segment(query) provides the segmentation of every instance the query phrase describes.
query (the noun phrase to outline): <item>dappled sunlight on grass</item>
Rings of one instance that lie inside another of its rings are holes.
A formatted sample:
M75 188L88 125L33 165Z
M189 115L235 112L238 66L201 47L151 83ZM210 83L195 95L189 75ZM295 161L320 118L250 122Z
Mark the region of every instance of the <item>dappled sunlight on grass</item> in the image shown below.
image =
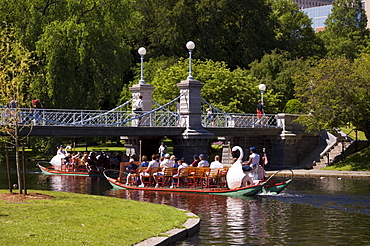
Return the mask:
M334 164L329 167L324 168L324 170L332 170L353 171L370 171L370 147L367 147L359 152L354 154L339 162Z

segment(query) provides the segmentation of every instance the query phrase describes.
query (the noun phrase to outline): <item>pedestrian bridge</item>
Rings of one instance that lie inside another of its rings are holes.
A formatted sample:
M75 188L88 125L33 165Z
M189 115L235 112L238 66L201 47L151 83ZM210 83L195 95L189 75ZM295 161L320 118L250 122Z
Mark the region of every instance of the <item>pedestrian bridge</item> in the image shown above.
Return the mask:
M86 110L64 109L36 109L22 108L13 110L3 106L1 109L1 122L6 122L10 115L18 118L18 122L23 125L52 126L65 126L108 127L186 127L186 120L179 112L174 104L178 98L164 105L160 105L153 100L153 110L149 111L142 111L138 114L131 110L131 100L111 110ZM226 113L213 106L214 111L211 117L208 116L206 110L212 105L202 99L201 110L201 121L202 127L237 128L274 128L278 127L276 116L275 114L266 114L259 118L254 114Z

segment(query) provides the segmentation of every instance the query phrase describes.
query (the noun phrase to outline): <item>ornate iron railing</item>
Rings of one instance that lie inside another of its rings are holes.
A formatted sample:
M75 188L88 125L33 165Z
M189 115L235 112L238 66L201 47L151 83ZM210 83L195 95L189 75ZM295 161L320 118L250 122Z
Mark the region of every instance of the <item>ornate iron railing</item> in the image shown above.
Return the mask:
M157 108L149 112L143 111L139 113L135 113L131 111L123 110L123 106L131 102L131 100L109 111L97 110L83 110L61 109L34 109L24 108L18 109L12 112L18 115L20 123L25 125L56 126L93 126L120 127L124 126L129 127L185 127L184 121L177 112L169 111L169 105L173 103L177 103L178 97L162 106L154 102ZM255 114L234 114L226 113L216 108L216 112L212 114L211 119L207 115L206 109L210 104L202 99L203 103L202 108L201 122L203 127L241 128L268 127L277 127L276 115L270 114L259 117ZM9 109L6 107L1 107L0 123L4 124L9 116Z

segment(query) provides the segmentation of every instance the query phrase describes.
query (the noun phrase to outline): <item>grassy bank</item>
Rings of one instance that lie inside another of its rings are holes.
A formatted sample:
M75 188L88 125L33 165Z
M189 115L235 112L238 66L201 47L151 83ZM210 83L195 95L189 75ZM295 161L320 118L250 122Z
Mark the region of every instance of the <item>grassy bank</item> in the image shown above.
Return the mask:
M352 171L370 171L370 147L367 147L359 152L348 157L342 161L339 162L334 165L324 168L324 170L331 170Z
M49 191L37 191L37 193L53 196L53 199L32 199L25 201L13 203L0 199L0 245L115 245L132 245L150 237L156 236L173 228L180 227L188 218L184 212L168 206L154 204L108 197ZM0 189L0 193L9 192ZM29 193L36 193L36 191L29 191Z

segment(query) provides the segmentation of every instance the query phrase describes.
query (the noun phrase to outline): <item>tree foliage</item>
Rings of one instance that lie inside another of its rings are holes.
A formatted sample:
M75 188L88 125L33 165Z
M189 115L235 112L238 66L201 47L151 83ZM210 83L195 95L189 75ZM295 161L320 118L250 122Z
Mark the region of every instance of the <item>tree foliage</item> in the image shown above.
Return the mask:
M271 17L275 24L274 31L278 49L290 52L291 59L300 58L306 58L314 56L323 56L324 52L323 46L323 42L315 35L315 31L312 27L312 22L304 11L299 10L297 3L290 0L267 0L271 5L273 10L271 14Z
M204 84L201 93L202 98L224 111L228 112L255 113L257 100L260 98L260 92L258 89L258 81L249 74L248 70L244 69L238 69L232 70L223 62L215 62L211 60L202 61L198 60L193 60L193 76L198 80ZM150 67L152 66L158 69L152 69L149 76L150 80L145 79L147 83L153 85L155 89L152 97L160 104L164 104L179 96L179 89L176 85L187 78L189 66L189 60L181 58L177 63L171 65L165 62L158 60L156 65L153 61L146 63L145 67ZM265 95L266 108L266 112L270 113L270 109L275 110L276 106L279 100L269 89ZM126 93L126 98L121 101L130 99Z
M0 10L0 17L9 20L13 25L18 27L17 38L32 51L37 51L40 62L39 72L45 76L33 84L31 89L34 96L39 97L47 107L64 108L110 108L116 105L121 88L123 84L123 80L131 65L131 58L130 49L125 40L126 24L130 18L131 6L128 1L108 1L98 0L90 1L86 0L82 1L64 0L59 1L41 0L12 1L6 0ZM26 14L22 12L26 9Z
M167 57L182 57L186 51L185 44L190 40L194 41L196 45L194 52L194 56L198 59L204 60L209 59L216 61L224 61L233 69L239 67L246 68L251 61L258 59L265 53L275 47L273 28L273 24L268 16L271 10L264 0L249 0L245 1L233 0L190 0L186 1L158 0L137 0L135 6L141 17L141 23L132 32L137 33L135 42L146 46L149 50L153 50L151 57L157 57L163 55Z
M299 60L291 60L290 53L288 52L282 52L274 51L270 54L264 55L260 62L256 61L250 64L251 68L250 69L251 75L257 78L259 82L265 84L268 90L270 90L272 94L276 95L280 100L277 106L276 110L270 112L276 113L281 112L285 108L286 104L289 100L294 98L294 91L293 76L295 76L297 72L304 70L306 66L306 62Z
M366 35L368 34L368 30L366 29L367 19L361 0L336 0L333 4L332 10L325 22L326 28L324 32L321 35L327 49L329 57L338 57L342 56L349 59L355 59L359 54L359 52L363 47Z
M369 140L370 134L370 103L368 99L370 98L370 55L364 55L353 62L344 58L328 59L322 60L306 72L296 77L295 80L297 95L301 102L305 112L312 112L309 117L301 117L301 122L305 123L310 129L329 129L344 126L350 123L354 126L363 131Z
M21 120L21 113L19 109L21 107L25 107L25 101L32 74L32 66L35 66L36 64L32 57L32 53L22 46L21 43L14 38L14 29L10 27L5 23L1 23L0 36L0 89L0 100L3 105L7 105L11 99L16 103L10 108L1 108L2 114L0 127L0 131L6 136L1 138L1 141L12 145L15 149L15 159L18 181L19 192L21 193L22 191L19 161L19 142L25 138L20 137L19 133L25 126Z

